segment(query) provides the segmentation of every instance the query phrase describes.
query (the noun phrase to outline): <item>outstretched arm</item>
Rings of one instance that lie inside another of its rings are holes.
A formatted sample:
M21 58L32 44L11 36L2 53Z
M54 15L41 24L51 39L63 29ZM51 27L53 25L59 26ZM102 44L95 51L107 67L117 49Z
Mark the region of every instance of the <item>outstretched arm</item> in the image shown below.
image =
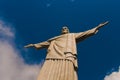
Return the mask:
M105 22L100 24L94 28L86 31L84 32L76 33L75 38L76 36L76 42L82 41L82 40L86 39L86 38L91 36L97 33L99 29L106 25L107 23L108 25L108 21Z
M96 28L95 26L96 30L98 30L109 23L109 21L106 21L106 22L99 24Z
M45 41L46 42L43 42L35 44L29 44L23 47L26 47L24 48L35 47L37 49L45 48L49 46L49 42Z
M34 47L34 44L29 44L23 47L26 47L24 48Z

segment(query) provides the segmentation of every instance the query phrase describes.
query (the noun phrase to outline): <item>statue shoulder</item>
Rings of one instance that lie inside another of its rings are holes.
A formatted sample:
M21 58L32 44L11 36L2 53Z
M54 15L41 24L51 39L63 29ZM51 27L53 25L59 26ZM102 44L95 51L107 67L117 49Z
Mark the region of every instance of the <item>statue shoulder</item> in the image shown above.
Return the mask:
M50 42L62 36L60 35L58 36L56 36L49 39L46 41Z

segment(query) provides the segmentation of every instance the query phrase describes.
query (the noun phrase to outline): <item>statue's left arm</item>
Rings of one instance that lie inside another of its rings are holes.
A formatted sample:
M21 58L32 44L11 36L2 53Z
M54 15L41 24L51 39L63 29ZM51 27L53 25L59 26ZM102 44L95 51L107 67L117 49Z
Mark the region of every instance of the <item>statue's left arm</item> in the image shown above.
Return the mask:
M99 30L101 28L107 24L108 24L108 21L105 22L100 24L94 28L83 32L77 33L75 34L76 42L79 42L97 33Z

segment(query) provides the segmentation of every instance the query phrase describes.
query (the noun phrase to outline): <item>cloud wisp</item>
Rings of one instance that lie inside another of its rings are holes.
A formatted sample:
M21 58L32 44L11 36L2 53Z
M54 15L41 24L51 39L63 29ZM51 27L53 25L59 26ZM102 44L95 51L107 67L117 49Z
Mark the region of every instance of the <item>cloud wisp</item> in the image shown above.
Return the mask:
M103 79L106 80L120 80L120 66L119 69L117 72L113 72L109 75L108 75Z
M11 28L11 27L1 20L0 21L0 80L36 80L38 74L40 69L40 65L29 65L24 63L22 57L21 59L18 55L20 52L20 50L16 48L16 46L12 44L15 44L14 41L15 36L14 29ZM10 40L14 40L12 42L8 41Z

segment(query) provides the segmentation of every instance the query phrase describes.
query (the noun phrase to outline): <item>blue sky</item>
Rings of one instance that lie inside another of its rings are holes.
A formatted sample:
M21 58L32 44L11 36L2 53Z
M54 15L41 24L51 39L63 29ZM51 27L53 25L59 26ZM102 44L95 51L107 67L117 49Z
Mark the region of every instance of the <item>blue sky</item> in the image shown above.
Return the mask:
M120 43L120 39L119 34L120 34L119 29L120 31L119 23L120 15L120 1L118 0L66 0L18 0L20 1L14 0L0 0L0 18L3 20L12 24L16 31L16 35L15 44L17 44L17 48L20 48L21 52L20 54L26 64L32 64L30 65L39 64L45 58L46 50L41 50L37 51L31 48L27 50L29 51L25 53L23 46L30 43L36 43L47 40L48 39L55 36L60 35L62 26L66 25L70 28L70 32L79 32L87 30L92 28L96 26L100 23L102 22L109 21L110 23L106 26L101 29L100 30L97 34L93 36L78 44L78 54L79 68L78 72L79 80L102 80L105 76L105 75L117 70L120 64L120 57L119 59L120 54L119 47Z

